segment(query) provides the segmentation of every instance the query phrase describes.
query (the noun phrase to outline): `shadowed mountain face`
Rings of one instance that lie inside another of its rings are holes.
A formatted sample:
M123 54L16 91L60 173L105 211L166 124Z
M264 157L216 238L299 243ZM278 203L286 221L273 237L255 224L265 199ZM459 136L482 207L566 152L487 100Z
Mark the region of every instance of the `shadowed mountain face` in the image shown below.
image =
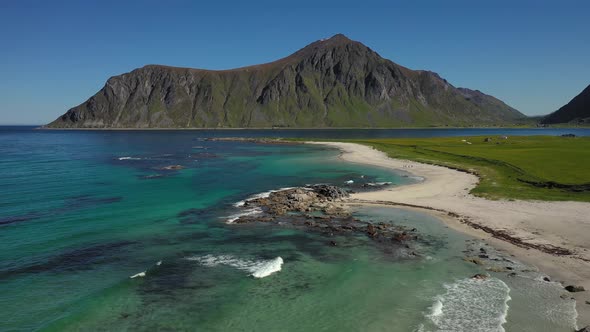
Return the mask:
M568 123L590 123L590 84L581 93L575 97L567 104L562 107L558 110L544 117L540 122L545 124Z
M271 63L229 70L217 71L150 65L119 76L111 77L100 91L82 104L71 109L47 126L57 128L129 128L252 127L367 127L500 125L513 123L525 116L494 97L470 89L456 88L433 72L411 70L383 58L369 48L342 35L336 35L329 39L317 41L287 57Z

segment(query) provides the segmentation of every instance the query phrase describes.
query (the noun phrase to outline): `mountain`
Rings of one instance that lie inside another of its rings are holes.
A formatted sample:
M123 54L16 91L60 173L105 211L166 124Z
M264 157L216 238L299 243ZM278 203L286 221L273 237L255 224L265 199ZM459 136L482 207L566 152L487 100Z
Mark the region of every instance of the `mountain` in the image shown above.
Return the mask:
M82 104L71 109L47 126L54 128L108 128L271 127L368 127L503 125L513 123L526 116L495 98L478 91L454 87L435 73L429 71L411 70L384 58L364 45L339 34L331 38L317 41L287 57L270 63L229 70L208 70L149 65L109 79L101 90Z
M558 110L544 117L540 122L544 124L569 123L590 123L590 84L578 95L565 105Z

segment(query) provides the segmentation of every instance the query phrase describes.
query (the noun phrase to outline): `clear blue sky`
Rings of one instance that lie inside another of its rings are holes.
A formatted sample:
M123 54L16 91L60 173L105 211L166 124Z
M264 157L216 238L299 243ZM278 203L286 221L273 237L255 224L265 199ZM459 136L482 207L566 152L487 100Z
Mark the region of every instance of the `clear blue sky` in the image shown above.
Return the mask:
M441 1L306 1L223 1L49 1L1 0L0 5L0 124L43 124L52 120L97 92L109 77L149 64L155 64L214 69L224 69L271 61L289 54L313 41L340 33L362 42L385 57L410 68L434 70L454 85L476 89L500 98L524 113L532 115L549 113L563 105L590 83L590 1L543 1Z

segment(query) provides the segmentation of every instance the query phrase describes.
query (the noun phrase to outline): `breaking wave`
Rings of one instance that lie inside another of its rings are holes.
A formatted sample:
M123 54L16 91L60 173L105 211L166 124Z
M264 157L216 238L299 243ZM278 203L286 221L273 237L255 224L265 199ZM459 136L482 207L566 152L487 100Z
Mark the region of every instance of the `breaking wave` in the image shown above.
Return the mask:
M264 198L268 198L272 193L286 190L293 189L293 187L284 187L286 188L275 189L277 190L272 190L256 194L249 197L244 200L242 200L233 204L234 207L240 207L244 206L246 202L251 200Z
M230 255L221 255L217 256L208 254L210 255L201 256L187 257L186 259L190 261L195 261L204 266L211 267L222 265L230 266L240 270L250 272L250 275L256 278L263 278L281 270L283 264L283 260L280 256L270 260L257 261L240 259Z
M477 332L505 332L503 325L506 321L509 307L507 303L510 299L510 289L501 279L491 278L483 280L469 278L461 280L449 285L445 285L446 291L444 295L437 296L427 316L436 325L436 331L445 332L458 332L462 331Z
M145 277L148 271L148 270L138 273L133 275L128 278L133 279L141 277L141 278ZM161 266L162 262L161 260L155 263L156 268L157 266Z
M238 219L243 216L249 216L261 214L263 212L262 209L261 209L257 207L253 207L255 208L246 209L242 211L239 213L234 214L227 217L227 223L230 224L234 222Z

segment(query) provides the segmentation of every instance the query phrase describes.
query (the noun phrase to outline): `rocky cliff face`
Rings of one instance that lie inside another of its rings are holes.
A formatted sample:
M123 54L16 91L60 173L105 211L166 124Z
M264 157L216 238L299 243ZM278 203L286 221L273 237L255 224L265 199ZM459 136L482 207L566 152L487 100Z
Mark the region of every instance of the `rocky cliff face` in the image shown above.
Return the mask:
M548 115L541 120L541 123L547 124L566 123L590 123L590 84L581 93L575 97L567 104L562 107L558 110Z
M449 125L499 125L512 123L525 116L496 98L477 91L456 88L433 72L410 70L383 58L369 48L342 35L337 35L332 38L315 42L287 57L271 63L231 70L217 71L150 65L119 76L111 77L100 91L82 104L71 109L47 126L55 128L139 128L246 127L383 127Z

